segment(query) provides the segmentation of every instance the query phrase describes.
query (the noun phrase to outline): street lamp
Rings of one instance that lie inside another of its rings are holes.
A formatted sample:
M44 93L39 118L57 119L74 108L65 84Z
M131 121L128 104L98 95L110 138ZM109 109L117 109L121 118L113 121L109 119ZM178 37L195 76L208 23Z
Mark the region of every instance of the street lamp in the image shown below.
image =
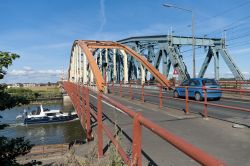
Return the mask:
M195 36L195 18L193 10L188 9L180 7L170 4L163 4L164 7L175 8L177 9L186 11L191 13L192 15L192 42L193 58L193 75L194 79L196 76L196 72L195 65L196 67L195 62L195 38L194 40Z

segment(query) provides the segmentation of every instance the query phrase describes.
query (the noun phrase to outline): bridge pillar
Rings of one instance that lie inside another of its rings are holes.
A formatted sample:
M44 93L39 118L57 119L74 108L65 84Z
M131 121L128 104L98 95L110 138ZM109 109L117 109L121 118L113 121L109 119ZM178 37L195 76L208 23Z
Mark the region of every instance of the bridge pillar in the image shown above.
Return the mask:
M73 65L74 72L74 76L73 79L74 77L74 82L76 82L76 72L77 74L76 69L77 69L76 64L76 50L74 46L73 56L73 60L74 64L73 62L74 66Z
M108 72L107 68L108 70L108 50L106 47L105 52L105 61L107 65L106 67L105 65L105 71L107 71L103 74L105 74L105 80L106 78L105 82L107 83L109 79L108 76L109 76Z
M92 70L90 68L90 84L91 86L94 82L94 78Z
M79 82L79 58L78 47L76 44L75 49L76 47L75 51L76 49L76 56L75 54L76 58L76 82Z
M102 51L100 51L99 55L99 59L100 71L102 74Z
M123 55L123 69L124 67L123 71L124 77L124 82L125 84L128 83L128 67L127 58L128 60L126 52L123 50L121 50L121 51Z
M140 64L141 74L141 84L145 83L145 70L143 66L141 65L143 64Z
M113 80L115 84L117 81L117 77L116 64L116 49L113 49Z
M83 70L82 68L83 72L83 84L87 84L87 60L86 55L83 54L83 63L82 61L83 65Z

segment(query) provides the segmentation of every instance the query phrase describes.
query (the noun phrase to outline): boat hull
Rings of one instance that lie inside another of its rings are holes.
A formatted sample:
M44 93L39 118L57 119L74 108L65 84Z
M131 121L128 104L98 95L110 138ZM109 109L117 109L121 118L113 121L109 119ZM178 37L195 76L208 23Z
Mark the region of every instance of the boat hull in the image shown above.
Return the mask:
M64 116L54 117L47 117L31 118L25 118L24 123L25 124L44 124L64 122L73 120L79 117L75 114L75 115Z

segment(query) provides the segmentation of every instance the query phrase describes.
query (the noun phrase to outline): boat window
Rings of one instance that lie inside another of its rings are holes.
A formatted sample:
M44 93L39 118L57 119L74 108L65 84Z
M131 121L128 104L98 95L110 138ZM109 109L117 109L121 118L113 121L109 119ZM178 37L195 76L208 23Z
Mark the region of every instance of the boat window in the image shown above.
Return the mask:
M45 115L50 116L56 116L56 113L48 113Z
M45 108L44 111L45 112L50 110L51 109Z

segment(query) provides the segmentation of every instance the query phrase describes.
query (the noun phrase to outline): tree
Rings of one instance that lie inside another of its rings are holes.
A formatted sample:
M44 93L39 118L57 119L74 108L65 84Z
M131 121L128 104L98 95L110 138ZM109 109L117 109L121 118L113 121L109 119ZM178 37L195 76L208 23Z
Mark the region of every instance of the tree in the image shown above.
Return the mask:
M29 102L25 97L13 95L9 94L6 89L7 89L7 86L5 85L0 85L0 111L2 111L6 109L9 109L18 105L26 104L30 103ZM12 65L12 62L16 59L20 57L19 55L13 53L5 52L0 51L0 79L3 79L7 72L6 70L7 70L10 65Z
M23 137L9 139L3 136L0 136L0 165L3 166L15 165L19 165L16 161L16 157L20 155L24 155L28 153L31 149L33 145L29 143L30 142L26 140L25 141ZM13 95L9 93L8 93L6 85L0 85L0 111L2 111L6 109L9 109L18 105L24 104L28 104L29 102L26 97ZM21 57L19 55L7 52L4 52L0 51L0 79L3 79L7 72L8 67L13 64L12 63L14 59ZM0 129L3 129L9 125L4 124L0 124ZM35 165L39 163L35 161L36 162L29 163L25 165ZM1 115L0 118L2 118Z
M0 79L3 79L5 74L6 74L6 71L10 65L12 65L13 60L15 60L15 59L20 57L20 56L14 53L4 52L0 51Z
M1 166L10 165L8 166L15 165L19 165L16 161L16 157L20 155L24 155L28 153L31 149L33 145L30 144L29 141L25 140L24 139L23 137L17 138L9 139L5 137L1 136L0 139L0 164Z

